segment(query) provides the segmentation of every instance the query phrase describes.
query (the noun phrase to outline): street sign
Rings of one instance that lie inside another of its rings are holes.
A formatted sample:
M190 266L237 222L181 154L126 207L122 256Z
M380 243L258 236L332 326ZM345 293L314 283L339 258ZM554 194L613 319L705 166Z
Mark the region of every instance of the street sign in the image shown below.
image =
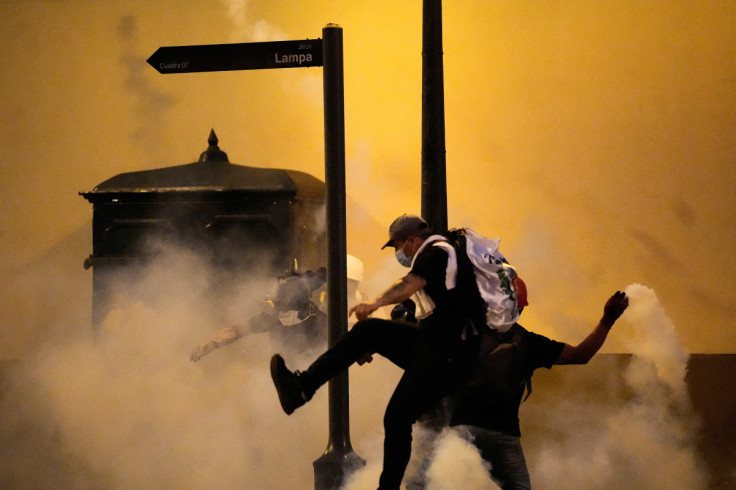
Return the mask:
M322 66L322 41L318 39L308 40L249 43L161 47L146 61L161 74L263 69Z
M325 185L327 228L328 314L328 341L331 345L347 332L347 312L345 258L346 249L345 224L345 144L343 50L342 28L336 24L328 24L322 31L324 39L255 43L161 47L146 61L161 74L323 66L324 117L325 135ZM347 370L329 380L329 441L327 449L315 463L315 488L334 490L339 489L345 474L366 463L351 448L349 433L349 388Z

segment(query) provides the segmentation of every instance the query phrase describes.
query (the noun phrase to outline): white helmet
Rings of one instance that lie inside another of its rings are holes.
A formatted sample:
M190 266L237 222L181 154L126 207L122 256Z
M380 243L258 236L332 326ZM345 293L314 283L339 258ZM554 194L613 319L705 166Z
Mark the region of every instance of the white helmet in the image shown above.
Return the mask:
M347 278L360 282L363 278L364 272L364 267L362 261L356 257L348 254L346 257L347 263Z

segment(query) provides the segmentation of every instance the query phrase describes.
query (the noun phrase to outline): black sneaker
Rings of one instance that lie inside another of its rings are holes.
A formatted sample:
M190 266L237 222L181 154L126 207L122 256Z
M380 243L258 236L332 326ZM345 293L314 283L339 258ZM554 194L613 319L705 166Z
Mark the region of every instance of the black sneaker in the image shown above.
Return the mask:
M299 376L299 372L293 373L287 369L284 360L278 353L271 357L270 366L271 376L277 391L280 403L285 413L289 416L297 408L305 404L310 398L304 392L298 380Z

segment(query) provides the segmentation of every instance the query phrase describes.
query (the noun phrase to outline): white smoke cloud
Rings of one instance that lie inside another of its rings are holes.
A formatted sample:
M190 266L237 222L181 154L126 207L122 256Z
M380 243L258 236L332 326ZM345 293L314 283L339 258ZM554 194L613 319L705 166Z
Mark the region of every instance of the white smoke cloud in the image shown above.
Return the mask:
M459 488L476 489L491 489L499 487L490 479L488 472L489 466L484 462L475 446L461 438L456 431L450 429L445 431L439 436L432 462L427 473L428 481L427 490L454 490Z
M228 17L233 26L233 31L231 35L232 42L244 42L251 39L251 24L248 19L247 11L249 3L249 0L221 0L227 10Z
M4 419L15 427L0 435L12 439L15 448L0 476L21 486L51 487L66 479L83 488L311 488L312 462L319 457L326 443L326 418L313 416L326 413L326 394L318 392L309 410L287 417L281 410L268 373L271 350L268 334L254 335L212 353L195 364L188 360L192 347L225 324L236 323L250 316L273 278L243 277L244 286L223 292L205 263L192 252L168 250L150 267L132 277L119 277L121 294L97 336L88 335L46 347L38 360L32 364L25 386L18 389L18 407L4 403ZM33 477L17 472L28 463L25 445L37 444L39 437L50 447L40 456ZM25 426L50 433L29 438ZM60 465L52 465L51 454L62 455ZM31 399L38 410L22 410Z
M413 432L413 442L411 459L407 467L403 483L408 488L422 488L421 484L428 490L454 490L459 488L476 489L494 489L499 487L490 479L488 472L489 466L482 459L476 447L464 439L453 429L445 429L439 434L420 425L415 425ZM375 488L381 472L382 438L373 438L369 448L370 462L362 469L349 476L342 488L344 490L371 490Z
M644 286L636 284L628 287L626 291L630 299L630 307L626 313L628 322L634 326L634 335L624 336L622 341L627 349L634 354L635 359L655 370L653 374L662 386L668 389L674 397L679 397L678 404L686 404L687 389L685 383L685 377L689 355L682 346L674 325L662 307L654 291ZM646 367L632 370L627 378L630 384L638 391L644 391L643 383L652 378L645 376L642 380L633 372Z
M571 489L614 488L648 489L661 488L690 490L705 488L706 476L695 446L697 419L691 407L685 383L688 356L681 346L672 323L663 310L654 291L641 285L632 285L625 289L630 298L630 306L616 326L614 334L625 337L628 346L634 354L622 373L630 396L612 406L596 401L567 400L554 407L547 407L550 421L561 432L543 444L540 454L527 458L538 462L531 467L532 481L546 488L566 487Z
M263 19L252 19L249 14L250 0L221 0L227 10L228 18L233 26L233 30L230 37L232 42L236 43L249 42L258 42L283 40L287 39L285 33L274 25Z
M266 367L272 350L267 335L253 335L213 352L195 364L188 361L191 348L221 326L249 317L273 278L247 277L234 288L222 289L204 261L193 252L164 250L152 266L126 282L116 308L108 315L99 336L70 337L46 347L27 375L16 377L15 393L0 400L4 423L0 435L12 452L5 451L0 476L15 486L51 486L119 488L313 488L313 464L327 444L327 390L320 390L309 404L288 418L282 413ZM687 356L653 291L637 284L626 289L632 303L612 334L626 337L633 355L623 373L627 396L611 404L603 391L542 406L542 425L550 429L540 449L526 449L533 484L540 488L704 488L704 476L694 448L695 418L689 404L684 379ZM381 466L383 436L381 422L383 410L402 371L379 358L372 364L351 370L351 422L356 451L368 464L345 484L346 490L375 488ZM434 444L427 488L494 488L476 450L449 430ZM417 427L414 461L422 457L422 429ZM399 275L391 273L379 280L384 285Z
M272 24L264 20L260 19L255 22L253 26L252 35L253 40L257 42L274 41L287 40L288 38L286 33Z
M123 82L123 87L127 96L131 98L131 106L135 112L136 127L131 131L130 137L137 144L141 145L147 156L157 162L166 160L167 155L161 145L162 138L162 128L166 128L166 119L169 112L176 104L177 100L174 96L153 84L145 74L150 67L140 61L143 57L140 52L138 27L136 18L132 15L126 15L119 21L118 34L122 52L121 62L127 72Z

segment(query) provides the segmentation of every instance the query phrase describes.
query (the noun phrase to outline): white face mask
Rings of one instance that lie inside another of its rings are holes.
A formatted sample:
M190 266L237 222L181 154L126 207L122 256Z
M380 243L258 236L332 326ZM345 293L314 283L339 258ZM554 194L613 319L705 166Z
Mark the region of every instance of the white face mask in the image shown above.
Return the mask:
M278 318L280 322L283 326L292 326L303 322L298 316L299 312L295 310L289 310L291 311L282 312L278 314Z
M316 308L311 303L300 310L290 310L278 313L278 319L283 326L292 326L306 322L316 315Z
M405 252L404 251L404 247L395 251L395 255L398 262L403 266L408 268L411 267L412 261L412 257L407 256ZM406 242L404 245L405 246Z

